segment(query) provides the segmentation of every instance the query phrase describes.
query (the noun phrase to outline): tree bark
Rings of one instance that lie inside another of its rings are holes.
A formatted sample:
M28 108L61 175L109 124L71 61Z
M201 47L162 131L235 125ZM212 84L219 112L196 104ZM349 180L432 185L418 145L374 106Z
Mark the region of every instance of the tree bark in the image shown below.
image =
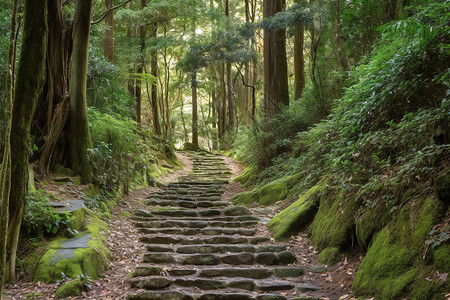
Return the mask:
M114 63L114 11L110 11L105 18L106 27L105 31L105 35L103 41L103 47L104 55L107 60L112 63ZM105 5L106 11L110 10L113 6L113 0L105 0Z
M294 84L295 92L294 90L295 99L299 99L305 87L305 77L304 54L304 29L302 25L298 25L294 37ZM298 0L295 2L299 2Z
M161 131L161 127L158 108L157 85L157 80L151 83L151 105L154 131L156 135L161 136L162 132ZM158 76L158 62L157 51L153 50L151 54L151 75L157 78ZM157 29L158 27L156 23L155 23L152 29L152 38L156 39L157 35Z
M139 75L143 73L144 66L145 62L145 46L146 48L145 42L146 34L145 25L140 25L139 28L140 51L139 59L137 69L137 74ZM142 112L142 78L137 78L135 85L136 108L136 122L140 128L142 122L141 118ZM146 5L146 0L141 0L141 8L144 9Z
M8 53L8 58L6 72L6 95L7 107L6 124L2 165L0 175L0 199L1 203L0 212L0 299L2 299L7 270L6 266L7 258L7 239L8 231L10 191L11 189L11 143L10 141L11 135L13 101L13 82L14 66L16 54L16 40L17 20L18 0L14 0L12 4L12 10L10 32L10 37Z
M88 149L92 148L87 112L86 97L86 86L88 59L89 39L91 20L92 0L78 0L75 4L75 11L73 25L73 53L71 65L70 86L70 105L69 124L70 128L69 133L69 157L72 170L77 174L81 175L83 182L92 182L92 167L89 162L88 157Z
M264 110L265 116L270 118L280 111L279 104L289 105L289 97L287 71L286 46L285 30L279 30L265 29L264 32ZM264 18L270 17L281 11L285 8L285 0L264 0L263 5L263 14Z
M337 49L340 64L342 68L346 72L350 70L348 65L348 61L346 55L342 46L340 34L340 26L341 28L340 21L340 9L341 3L340 5L340 0L336 0L335 3L335 24L334 28L335 38Z
M198 112L197 103L197 80L195 70L192 74L191 84L192 92L192 142L197 149L199 147L198 140L198 115L197 110Z
M20 228L25 205L25 197L27 193L27 189L29 166L29 153L30 129L33 116L39 96L42 91L45 80L45 63L48 34L47 15L47 0L25 0L23 38L16 81L15 89L21 93L15 93L12 116L11 137L11 182L8 233L8 250L10 254L7 265L9 270L7 280L10 281L15 281L15 264Z

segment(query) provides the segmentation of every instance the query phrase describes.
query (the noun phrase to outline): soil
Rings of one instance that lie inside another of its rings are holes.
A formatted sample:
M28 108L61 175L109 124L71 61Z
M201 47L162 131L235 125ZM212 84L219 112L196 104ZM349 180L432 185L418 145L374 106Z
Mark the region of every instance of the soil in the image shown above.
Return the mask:
M70 297L65 299L91 299L95 300L124 299L132 292L129 284L130 274L140 262L142 256L146 251L143 244L136 242L142 234L133 226L133 222L128 218L135 209L147 209L141 201L159 189L154 187L147 188L133 191L119 202L117 206L111 210L112 218L109 222L109 229L107 235L107 242L111 252L111 258L110 269L105 272L102 278L90 282L81 296L77 297ZM306 272L299 284L306 284L321 287L323 300L327 299L351 300L351 285L357 269L362 259L362 253L356 249L344 254L344 259L336 265L328 268L326 272L321 274ZM48 284L30 282L31 278L26 277L17 283L6 285L6 300L17 299L55 299L55 293L60 284ZM299 259L300 266L308 267L321 265L317 260L318 253L311 244L309 237L305 232L295 236L287 243L289 250L295 253ZM178 177L188 174L192 167L192 162L181 153L177 153L178 159L185 167L181 170L158 179L165 183L175 181ZM254 213L268 221L280 208L276 206L262 208L253 208ZM224 198L229 199L234 195L245 190L239 183L233 182L225 186ZM233 174L233 178L241 173L244 168L230 157L225 159ZM58 196L62 197L76 193L80 193L80 189L65 193L59 191L67 191L67 188L51 186L52 192L58 191ZM258 234L270 236L267 226L258 227Z

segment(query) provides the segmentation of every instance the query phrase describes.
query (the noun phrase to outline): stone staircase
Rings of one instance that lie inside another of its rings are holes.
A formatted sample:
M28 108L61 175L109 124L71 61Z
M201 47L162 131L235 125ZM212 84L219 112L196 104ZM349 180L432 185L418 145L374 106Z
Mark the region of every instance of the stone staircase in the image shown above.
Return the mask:
M260 221L246 207L232 205L221 198L231 173L222 158L211 154L185 153L193 159L193 169L190 175L181 178L178 182L170 184L162 191L151 195L146 201L150 210L136 210L134 218L135 224L145 235L139 240L145 244L148 252L143 255L142 265L136 268L130 286L136 290L126 298L130 300L151 299L177 300L200 299L204 300L223 299L243 300L254 299L270 300L275 299L291 299L298 297L296 284L303 275L303 269L292 265L298 260L284 245L272 243L267 236L258 236L255 229Z

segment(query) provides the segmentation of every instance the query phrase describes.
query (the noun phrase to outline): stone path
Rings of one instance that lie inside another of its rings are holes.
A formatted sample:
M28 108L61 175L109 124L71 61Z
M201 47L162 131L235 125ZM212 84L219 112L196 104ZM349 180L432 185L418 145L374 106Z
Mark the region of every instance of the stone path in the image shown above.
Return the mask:
M243 300L252 299L270 300L275 299L315 299L313 298L298 298L296 283L303 274L303 269L289 265L296 262L297 258L281 244L273 244L268 237L257 235L255 229L260 221L246 207L233 206L228 202L222 200L222 195L231 173L221 157L209 154L185 153L193 159L193 169L190 175L181 178L178 182L170 184L161 192L153 194L146 201L150 210L137 210L134 217L136 226L145 234L139 241L145 243L148 252L143 255L143 263L135 269L134 276L131 280L131 287L137 290L126 299L154 299L179 300L200 299L204 300L223 299ZM302 286L306 290L314 287Z

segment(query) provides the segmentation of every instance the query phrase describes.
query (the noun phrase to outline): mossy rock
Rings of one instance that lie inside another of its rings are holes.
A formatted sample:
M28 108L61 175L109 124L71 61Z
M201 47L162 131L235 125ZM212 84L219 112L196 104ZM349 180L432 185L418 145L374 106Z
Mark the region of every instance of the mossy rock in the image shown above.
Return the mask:
M236 195L231 199L234 205L248 205L257 199L258 194L257 194L255 190L251 191L245 192L243 192Z
M76 279L68 282L63 285L56 291L56 295L57 299L60 299L73 296L81 296L84 286L80 279Z
M251 178L254 178L256 172L254 166L250 166L252 167L247 167L240 175L233 179L233 181L236 181L240 183L245 186L247 183L252 181Z
M346 198L346 194L344 189L328 189L325 195L320 198L320 203L318 211L313 222L311 240L320 252L321 251L328 247L337 247L343 250L350 246L354 231L354 217L358 211L360 206L360 202L355 200L356 196L350 198Z
M313 220L318 208L320 196L325 186L325 183L320 183L309 190L296 201L271 220L268 224L270 231L274 233L274 238L279 241L283 241L289 239L292 234L299 232L307 227Z
M335 264L341 260L342 258L342 254L340 253L340 249L336 247L329 247L325 249L324 249L319 256L318 259L319 262L330 266Z
M105 235L107 228L106 224L95 215L95 213L87 209L86 230L78 235L75 239L70 239L60 238L56 239L49 245L49 249L43 256L40 261L36 271L34 280L46 283L51 283L68 278L76 278L81 275L85 274L95 280L108 266L110 251L105 245L106 242Z
M425 200L420 200L404 205L397 216L386 225L380 232L376 234L373 243L359 267L353 285L353 291L356 296L374 296L378 299L393 299L412 298L412 293L416 295L415 299L422 299L421 296L426 295L425 299L439 299L438 294L443 292L443 286L437 294L434 284L424 284L427 276L422 270L427 267L422 257L425 252L425 242L429 237L429 233L433 226L442 220L445 212L442 203L431 197ZM447 251L446 259L441 257L440 265L446 267L450 258Z
M389 211L384 202L380 202L375 206L368 209L361 213L359 217L355 221L355 232L357 241L360 248L364 250L367 250L370 244L375 233L380 231L387 223L390 219L390 215Z
M285 181L286 180L280 179L282 180L277 180L267 184L260 188L259 191L258 203L262 205L271 205L281 200L284 200L288 193L288 187Z

